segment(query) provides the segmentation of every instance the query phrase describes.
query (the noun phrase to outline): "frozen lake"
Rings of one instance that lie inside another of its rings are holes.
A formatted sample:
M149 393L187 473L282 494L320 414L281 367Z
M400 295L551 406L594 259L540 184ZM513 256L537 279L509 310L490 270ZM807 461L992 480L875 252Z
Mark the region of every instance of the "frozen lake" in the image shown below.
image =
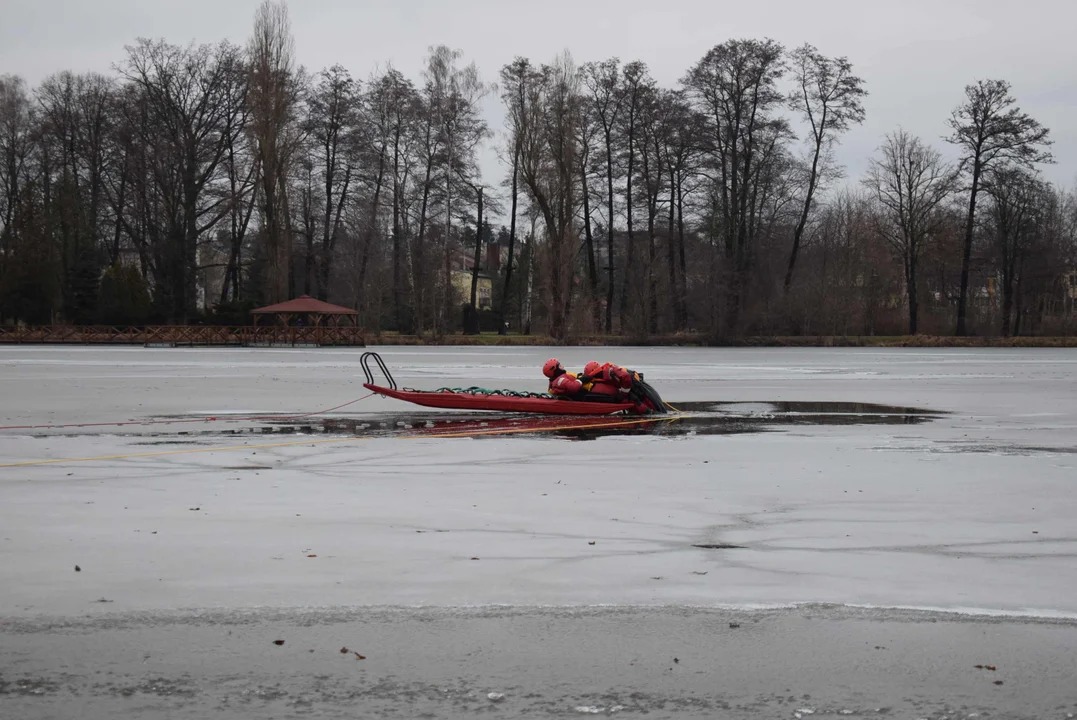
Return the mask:
M404 439L393 435L303 445L300 438L235 435L242 422L0 431L0 463L138 454L217 446L242 449L0 468L0 611L6 614L233 605L442 604L642 604L745 605L814 602L1077 615L1077 529L1077 353L1071 350L859 350L559 349L568 368L607 357L642 371L668 402L731 401L724 415L773 416L775 401L879 403L948 413L915 424L774 424L765 432L608 435L583 443L539 436ZM95 422L191 415L307 413L364 396L358 350L171 350L167 349L0 348L0 426ZM429 389L449 385L544 390L539 368L552 348L378 348L401 385ZM339 411L338 417L396 422L433 412L375 396ZM734 544L737 550L700 550L699 544ZM104 608L86 604L103 596L114 601ZM81 564L81 575L57 570Z
M48 618L129 618L131 613L264 612L383 606L435 608L633 606L639 611L699 608L711 612L773 612L799 604L1039 618L1077 619L1077 352L1070 350L681 349L675 348L377 348L401 385L427 390L450 385L544 391L541 363L552 354L577 370L589 359L614 361L638 370L684 417L630 431L497 434L444 438L422 435L429 421L452 416L377 397L301 420L224 420L233 416L311 413L365 396L359 350L288 350L2 347L0 356L0 445L0 623L52 623ZM28 429L13 426L203 418L217 421Z

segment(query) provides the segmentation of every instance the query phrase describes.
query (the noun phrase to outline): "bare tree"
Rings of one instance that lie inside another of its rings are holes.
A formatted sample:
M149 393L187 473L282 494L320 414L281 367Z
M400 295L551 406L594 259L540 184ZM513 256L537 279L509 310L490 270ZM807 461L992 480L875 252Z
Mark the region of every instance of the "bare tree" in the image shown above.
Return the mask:
M820 179L829 160L829 153L838 136L854 124L861 124L866 116L861 99L867 95L863 80L853 74L852 65L846 57L830 58L823 55L814 47L806 44L792 52L792 74L797 86L790 94L788 100L790 108L800 113L809 126L810 134L808 138L811 158L801 212L793 234L793 243L784 283L785 293L790 289L798 253Z
M961 336L967 334L967 305L970 263L976 216L976 204L984 172L999 163L1012 163L1028 167L1053 160L1046 148L1052 143L1048 138L1049 130L1015 106L1016 100L1011 96L1009 83L1002 80L982 80L965 87L965 100L953 112L948 122L952 132L947 141L959 147L962 153L961 170L969 176L969 195L961 276L961 285L955 334Z
M880 215L876 230L903 264L909 312L909 334L918 333L918 283L919 262L925 246L939 230L945 218L939 209L955 190L956 172L943 161L939 152L902 129L887 135L878 159L872 159L864 181L865 185L879 205Z
M474 63L461 67L458 63L463 53L444 46L431 48L424 75L426 82L424 90L425 131L424 148L426 172L417 251L415 255L418 263L416 282L421 303L425 294L420 276L427 277L423 240L428 221L428 202L435 191L444 222L441 228L442 260L440 283L443 296L440 312L433 312L429 319L438 335L449 320L454 291L451 279L452 260L456 246L453 230L453 217L467 217L478 175L477 148L490 132L480 112L481 99L493 88L483 82Z
M527 91L528 114L534 121L530 125L521 153L520 174L531 198L541 215L545 226L544 273L550 334L559 341L567 335L578 235L573 222L577 215L579 199L576 168L576 130L580 109L579 76L570 56L565 52L552 65L543 66L540 78L535 78Z
M220 294L220 302L223 306L230 298L234 302L241 300L243 286L243 251L258 198L256 190L259 164L247 131L250 113L247 97L247 69L245 63L236 56L231 77L237 91L228 94L224 138L227 146L224 161L228 179L228 258ZM121 181L120 204L123 195Z
M614 216L614 139L625 97L621 81L618 58L614 58L598 63L587 63L581 69L584 84L590 92L588 111L597 119L602 132L606 163L607 189L607 269L608 281L605 315L605 330L607 334L612 332L612 317L615 293Z
M440 98L442 91L438 83L439 72L431 55L425 75L426 82L418 104L418 112L421 118L421 128L417 145L422 171L422 179L418 187L420 195L417 212L417 228L411 253L412 264L412 285L415 289L414 305L416 333L422 334L431 321L429 317L429 306L434 293L433 282L427 267L427 238L430 222L431 198L435 188L437 167L443 151L442 137L437 127L437 112L441 102Z
M577 152L577 166L580 184L581 206L581 218L584 234L584 246L590 295L588 300L596 330L601 326L601 305L598 272L594 238L591 202L591 191L592 159L600 126L593 114L587 112L582 95L577 104L576 136ZM587 76L580 70L580 81Z
M513 271L514 252L517 230L519 173L523 148L533 130L531 113L534 108L530 101L530 88L538 79L537 72L526 58L517 57L514 61L503 68L501 74L503 92L502 97L507 109L508 141L512 153L510 192L511 203L508 255L504 279L498 329L500 335L506 332L506 320L507 302Z
M662 139L665 144L669 182L667 258L674 313L674 327L678 330L686 329L688 323L687 302L687 267L685 243L685 203L691 191L689 178L695 175L699 151L699 135L702 125L702 117L689 106L684 90L664 92L663 98L665 125Z
M33 150L34 114L23 78L12 75L0 75L0 321L9 318L21 319L39 317L51 312L52 304L43 283L37 283L39 294L37 298L28 297L21 290L34 283L29 271L35 256L31 235L33 228L27 223L35 204L28 195L34 190L30 168Z
M658 333L658 308L656 222L659 211L665 178L665 167L668 163L662 138L665 133L665 108L660 91L655 87L649 87L642 93L639 116L639 136L640 178L647 219L647 260L645 268L646 286L646 306L645 313L648 332L653 335Z
M1014 299L1021 279L1020 272L1035 237L1040 229L1037 216L1047 195L1047 191L1042 182L1026 169L1012 165L990 167L983 176L983 188L991 199L988 211L1002 288L1002 314L1000 326L1001 335L1008 337L1011 333Z
M60 161L45 180L55 189L64 307L69 319L80 323L92 320L96 311L96 284L108 250L103 243L105 206L104 194L107 165L107 139L114 86L112 79L94 73L79 75L69 72L61 72L46 78L36 92L41 114L41 142L49 144L49 151Z
M759 215L768 187L774 180L789 132L787 120L775 115L786 99L776 86L785 71L783 46L772 40L731 40L712 49L689 71L683 81L706 120L704 140L709 162L708 172L713 204L711 223L724 246L727 279L723 300L724 310L720 326L723 333L733 333L737 328L753 250L759 228Z
M317 297L323 301L328 298L335 246L341 231L344 209L351 196L360 147L360 100L358 84L343 66L335 65L321 72L318 84L312 91L309 102L308 129L315 166L313 170L319 181L319 207L320 247L314 251L313 233L308 234L305 265L304 292L309 295L315 287ZM384 167L386 150L376 153L380 169ZM387 140L381 136L383 146Z
M22 78L12 75L1 75L0 80L0 224L0 237L3 241L0 245L0 257L6 258L11 250L11 243L20 190L20 181L30 152L31 109L25 83Z
M385 148L386 164L391 175L392 191L391 249L393 314L398 330L410 329L411 322L405 311L405 295L408 285L404 271L408 232L411 225L408 216L408 193L411 187L415 160L416 134L420 102L413 85L398 71L390 67L370 80L364 103L376 139L375 144Z
M239 91L233 75L238 49L228 44L183 48L156 41L143 40L128 49L128 60L120 69L122 75L138 87L145 102L140 142L149 146L150 162L147 169L154 185L151 199L165 227L162 238L150 242L155 291L158 306L175 321L185 321L196 304L198 252L202 236L230 211L230 197L212 190L219 180L229 145L228 129L239 106L231 97Z
M478 335L481 331L481 325L478 313L477 295L485 228L484 219L485 186L474 184L473 189L477 201L476 224L470 283L469 301L465 309L463 320L463 327L466 334Z
M284 0L264 0L256 12L253 34L248 44L250 74L248 100L250 104L251 130L256 143L260 178L263 223L262 232L267 262L265 293L267 302L281 302L289 297L291 289L292 236L288 218L286 185L290 162L299 140L295 128L303 81L295 62L293 40L287 6Z
M626 326L630 287L633 283L633 270L635 263L634 207L633 182L640 140L638 128L645 95L653 91L654 82L650 77L646 65L640 61L632 61L625 66L622 76L623 111L620 115L621 121L619 130L621 135L625 157L625 175L626 181L625 194L626 228L627 234L625 272L620 299L621 329L625 332Z

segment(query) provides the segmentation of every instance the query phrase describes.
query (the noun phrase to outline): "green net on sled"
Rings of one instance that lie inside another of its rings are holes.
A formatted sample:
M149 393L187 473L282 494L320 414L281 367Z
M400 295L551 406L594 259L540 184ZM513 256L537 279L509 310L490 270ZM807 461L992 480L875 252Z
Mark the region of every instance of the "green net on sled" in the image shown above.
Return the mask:
M496 396L516 398L553 399L558 399L551 395L544 393L537 393L499 389L494 390L477 387L458 388L443 387L431 392L442 393L447 393L488 396ZM404 388L405 391L416 392L410 388Z

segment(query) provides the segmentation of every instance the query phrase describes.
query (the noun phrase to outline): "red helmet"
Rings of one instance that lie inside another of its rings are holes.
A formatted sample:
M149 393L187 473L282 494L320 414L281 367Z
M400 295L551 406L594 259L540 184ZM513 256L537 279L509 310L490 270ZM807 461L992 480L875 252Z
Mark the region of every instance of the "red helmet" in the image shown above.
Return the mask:
M553 378L556 370L562 366L559 360L555 358L551 358L544 363L543 370L543 374L549 378Z
M596 361L590 361L585 365L584 370L584 374L593 377L599 374L601 370L602 366Z

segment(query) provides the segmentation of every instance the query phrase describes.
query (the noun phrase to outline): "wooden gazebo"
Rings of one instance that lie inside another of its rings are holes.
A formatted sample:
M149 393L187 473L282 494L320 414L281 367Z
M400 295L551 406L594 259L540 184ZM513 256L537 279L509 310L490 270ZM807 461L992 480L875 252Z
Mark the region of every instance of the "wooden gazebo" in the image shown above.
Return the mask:
M328 327L358 327L358 311L325 302L304 295L297 298L284 302L252 310L255 325L268 316L282 326Z

